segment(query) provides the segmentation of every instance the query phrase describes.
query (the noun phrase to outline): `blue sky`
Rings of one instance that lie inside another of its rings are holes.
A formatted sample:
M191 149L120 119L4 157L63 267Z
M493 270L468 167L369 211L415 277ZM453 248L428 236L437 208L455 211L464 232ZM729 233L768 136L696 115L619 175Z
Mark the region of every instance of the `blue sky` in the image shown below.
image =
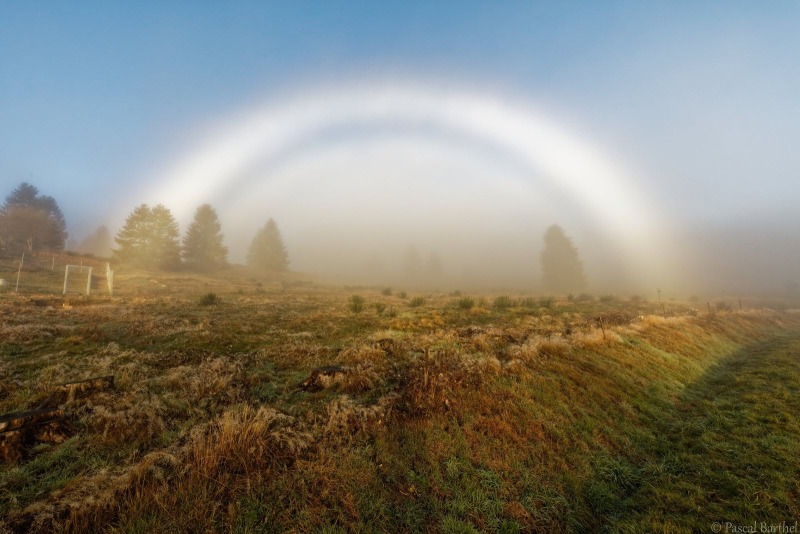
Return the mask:
M438 80L531 99L548 113L642 170L642 182L678 221L723 222L733 217L789 216L800 196L800 117L799 2L351 2L3 2L0 7L0 194L26 179L58 199L77 238L90 231L105 214L97 201L131 194L189 144L193 136L218 119L254 101L323 84L370 78Z

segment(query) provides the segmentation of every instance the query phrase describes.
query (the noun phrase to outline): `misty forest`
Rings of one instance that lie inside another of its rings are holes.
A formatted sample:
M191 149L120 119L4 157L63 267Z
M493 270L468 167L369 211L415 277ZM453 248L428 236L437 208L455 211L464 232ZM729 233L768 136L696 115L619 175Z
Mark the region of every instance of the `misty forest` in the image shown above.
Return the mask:
M316 3L304 5L238 2L223 4L0 4L0 533L352 532L799 532L800 520L800 163L791 139L800 139L798 5L731 2L554 4Z

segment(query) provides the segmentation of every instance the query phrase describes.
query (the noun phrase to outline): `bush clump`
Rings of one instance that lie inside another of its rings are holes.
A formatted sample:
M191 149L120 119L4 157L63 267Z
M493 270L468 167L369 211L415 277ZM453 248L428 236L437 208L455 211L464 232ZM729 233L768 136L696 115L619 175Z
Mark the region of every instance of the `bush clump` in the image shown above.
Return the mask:
M465 297L458 299L457 304L458 308L465 310L471 310L475 305L475 300L469 297Z
M203 306L211 306L221 304L222 300L219 296L212 292L209 292L201 297L199 303Z
M354 295L350 298L348 306L351 312L355 313L359 313L363 310L365 301L364 298L358 295Z
M510 297L506 295L502 295L495 298L493 305L497 309L503 310L510 308L514 306L514 300Z
M411 307L419 307L423 305L426 301L424 297L418 296L419 297L414 297L409 303L410 308Z

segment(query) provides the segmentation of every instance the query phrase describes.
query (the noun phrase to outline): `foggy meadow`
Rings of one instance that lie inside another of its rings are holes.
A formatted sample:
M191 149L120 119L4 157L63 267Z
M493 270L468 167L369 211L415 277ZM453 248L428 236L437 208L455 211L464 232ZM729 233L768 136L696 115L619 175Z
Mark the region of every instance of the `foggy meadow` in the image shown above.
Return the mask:
M318 4L302 6L237 2L224 5L4 5L0 12L0 532L741 532L754 525L766 532L794 532L800 519L800 242L798 133L796 5L583 3L578 5Z

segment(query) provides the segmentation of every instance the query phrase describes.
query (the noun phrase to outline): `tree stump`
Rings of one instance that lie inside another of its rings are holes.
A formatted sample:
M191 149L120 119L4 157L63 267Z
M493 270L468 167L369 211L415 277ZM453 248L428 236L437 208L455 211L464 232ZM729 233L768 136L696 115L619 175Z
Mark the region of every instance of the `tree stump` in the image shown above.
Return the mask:
M0 459L6 462L16 462L23 458L28 447L35 442L62 443L67 437L67 431L63 420L64 416L64 411L60 409L41 409L24 412L15 412L0 416Z

